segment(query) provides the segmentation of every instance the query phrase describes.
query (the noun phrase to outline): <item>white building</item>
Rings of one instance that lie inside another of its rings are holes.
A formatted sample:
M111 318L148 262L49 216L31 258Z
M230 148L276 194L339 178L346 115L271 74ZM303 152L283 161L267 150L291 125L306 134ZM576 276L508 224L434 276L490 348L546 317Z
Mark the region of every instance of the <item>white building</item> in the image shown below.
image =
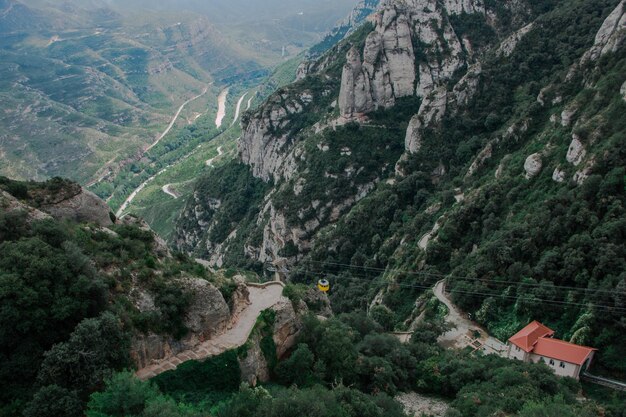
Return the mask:
M577 345L553 338L554 331L535 320L509 339L507 358L536 363L542 361L551 368L558 376L567 376L578 379L581 372L588 368L597 349Z

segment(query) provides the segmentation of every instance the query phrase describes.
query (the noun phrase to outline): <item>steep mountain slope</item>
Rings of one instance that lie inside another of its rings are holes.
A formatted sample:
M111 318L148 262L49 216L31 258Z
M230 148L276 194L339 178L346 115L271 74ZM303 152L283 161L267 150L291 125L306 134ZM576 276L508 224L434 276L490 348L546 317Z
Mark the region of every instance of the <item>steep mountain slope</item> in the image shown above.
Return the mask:
M211 260L214 264L288 267L292 280L309 280L312 274L330 274L334 285L333 306L338 311L362 310L374 297L392 310L397 328L403 328L414 315L416 296L445 276L455 300L502 339L510 335L528 320L541 319L574 341L599 347L599 364L615 372L626 372L624 333L624 143L626 20L623 0L592 1L508 2L445 0L385 1L371 23L319 58L304 79L275 93L263 106L244 120L244 132L238 144L240 159L200 181L180 220L174 242L178 248Z
M290 302L281 296L282 287L274 282L271 291L274 297L268 300L250 300L255 294L263 298L265 289L262 285L249 290L242 275L236 280L221 273L210 273L203 267L179 254L172 255L162 239L153 234L144 222L132 216L117 220L104 202L75 183L57 178L42 183L13 181L0 176L0 343L2 363L0 373L3 389L0 395L0 415L8 416L35 415L83 416L86 401L91 393L102 388L105 380L122 369L142 369L160 361L172 360L178 354L200 349L202 342L215 339L210 355L226 352L223 344L237 336L237 348L251 336L245 348L229 352L236 379L267 380L267 361L281 355L292 346L294 336L299 330L300 322ZM261 309L272 307L272 321L251 331ZM274 351L265 348L269 338Z

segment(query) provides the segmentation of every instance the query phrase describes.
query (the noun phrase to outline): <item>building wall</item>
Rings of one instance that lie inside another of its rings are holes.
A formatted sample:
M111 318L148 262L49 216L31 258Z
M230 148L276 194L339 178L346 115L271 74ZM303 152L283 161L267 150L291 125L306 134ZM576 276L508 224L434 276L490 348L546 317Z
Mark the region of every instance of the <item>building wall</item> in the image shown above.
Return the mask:
M508 358L513 359L515 359L526 362L528 361L528 353L527 353L523 350L515 345L509 342L508 345Z
M530 359L533 363L537 363L543 360L545 364L551 368L557 376L562 376L572 377L578 380L580 369L579 365L550 358L530 353ZM550 363L551 360L554 363Z

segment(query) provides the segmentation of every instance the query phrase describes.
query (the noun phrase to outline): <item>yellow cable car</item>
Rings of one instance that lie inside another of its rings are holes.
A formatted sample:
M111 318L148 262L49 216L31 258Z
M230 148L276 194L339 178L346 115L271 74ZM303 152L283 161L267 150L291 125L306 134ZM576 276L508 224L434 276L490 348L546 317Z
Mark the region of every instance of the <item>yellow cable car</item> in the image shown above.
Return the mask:
M317 284L318 289L323 292L325 293L329 291L330 289L330 284L328 280L324 279L320 279Z

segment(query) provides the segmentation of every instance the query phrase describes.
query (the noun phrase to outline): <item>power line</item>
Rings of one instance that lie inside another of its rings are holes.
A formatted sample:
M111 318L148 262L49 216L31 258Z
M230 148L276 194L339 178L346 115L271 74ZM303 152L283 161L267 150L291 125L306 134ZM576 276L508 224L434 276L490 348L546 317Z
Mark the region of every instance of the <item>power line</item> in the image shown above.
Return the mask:
M626 313L626 308L611 306L602 304L590 303L579 303L561 300L550 300L535 298L534 300L545 303L552 304L577 306L578 307L587 307L591 306L601 309L623 312ZM453 290L452 293L456 293L470 295L477 295L493 297L497 297L515 300L519 300L517 296L506 295L499 293L493 293L474 291ZM316 273L314 274L324 273L324 275L334 277L339 280L350 279L372 282L371 278L361 276L341 277L331 272L325 271L303 270L301 271L305 273ZM432 285L428 286L424 285L396 283L394 284L400 287L424 289L432 289Z
M447 275L439 273L435 273L424 271L410 271L398 269L391 269L371 267L347 264L331 262L324 262L307 260L306 262L325 265L342 266L349 268L356 269L369 270L382 273L387 272L421 276L421 275L437 277L442 279L445 278L450 278L454 280L469 281L473 282L480 281L488 283L499 283L514 286L516 285L520 286L541 287L542 283L518 282L514 282L503 280L464 277L456 275ZM621 294L626 295L626 292L623 292L615 290L608 290L576 287L557 285L553 284L551 288L575 291L596 292L612 294Z

